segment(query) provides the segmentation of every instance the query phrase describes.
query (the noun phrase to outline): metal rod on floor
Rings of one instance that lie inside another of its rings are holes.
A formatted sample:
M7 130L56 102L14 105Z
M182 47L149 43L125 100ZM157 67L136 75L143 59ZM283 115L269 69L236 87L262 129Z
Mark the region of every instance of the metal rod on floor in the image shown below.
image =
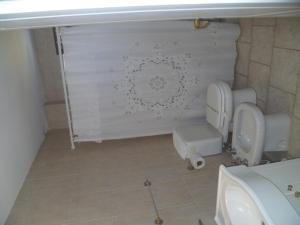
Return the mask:
M147 178L145 182L144 181L144 186L147 187L148 190L151 198L152 200L153 205L156 216L156 218L154 222L157 225L161 225L163 224L163 220L160 218L158 210L153 194L151 187L151 183Z

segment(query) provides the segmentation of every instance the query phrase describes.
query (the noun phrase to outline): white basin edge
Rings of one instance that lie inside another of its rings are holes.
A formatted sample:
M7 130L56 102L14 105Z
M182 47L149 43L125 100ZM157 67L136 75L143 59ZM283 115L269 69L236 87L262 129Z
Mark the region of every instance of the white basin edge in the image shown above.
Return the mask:
M222 165L220 167L219 173L218 196L219 194L220 182L224 175L228 177L239 184L249 195L257 206L265 220L266 225L291 225L300 224L300 218L294 209L280 191L277 187L260 175L251 170L251 168L244 166L226 167ZM223 225L216 216L215 219L218 225ZM280 211L279 209L275 207L280 207ZM281 216L284 214L284 217ZM218 204L217 207L218 210Z

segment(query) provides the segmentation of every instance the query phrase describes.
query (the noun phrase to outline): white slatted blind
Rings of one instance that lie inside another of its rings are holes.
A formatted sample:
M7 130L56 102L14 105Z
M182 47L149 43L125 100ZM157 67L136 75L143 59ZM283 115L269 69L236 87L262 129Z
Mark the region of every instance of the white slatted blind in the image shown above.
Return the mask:
M191 21L170 21L168 22L139 22L69 27L61 28L61 35L64 48L64 64L70 104L75 141L100 140L169 133L178 125L194 123L202 120L205 114L206 90L209 83L219 79L231 82L233 80L236 51L235 41L239 34L238 25L223 23L212 23L205 29L195 30Z

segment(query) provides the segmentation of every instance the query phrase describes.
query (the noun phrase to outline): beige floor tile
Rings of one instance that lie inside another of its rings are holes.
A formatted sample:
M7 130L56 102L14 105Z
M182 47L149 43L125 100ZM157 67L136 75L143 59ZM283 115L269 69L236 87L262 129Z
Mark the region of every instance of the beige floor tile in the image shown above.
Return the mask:
M153 207L151 199L149 194L146 188L142 186L143 187L135 188L137 187L129 188L122 188L113 190L113 194L112 201L116 203L117 207L116 211L116 215L124 215L134 213L140 213L147 212L152 213L153 209Z
M72 184L66 176L65 179L60 180L56 179L51 183L46 179L42 181L33 181L32 186L32 197L29 201L31 205L32 209L31 214L32 219L32 223L36 225L41 224L49 225L60 224L65 224L69 217L69 211L73 195L72 188Z
M69 218L69 213L68 208L69 210L69 204L64 202L59 202L59 201L54 203L52 202L41 203L39 202L34 202L32 208L32 216L31 214L32 220L32 224L35 225L66 225Z
M221 154L214 155L212 156L208 156L205 158L207 163L206 166L206 168L214 170L216 172L218 172L219 166L222 164L227 165L225 164L229 164L232 160L232 157L230 153L223 153Z
M60 162L64 162L65 163L75 160L77 155L77 152L73 151L68 150L70 149L64 148L50 148L47 146L43 145L42 149L39 152L34 162L33 166L44 166L49 165Z
M67 117L66 106L64 102L54 102L56 103L45 104L45 108L47 119L48 128L49 130L54 129L64 129L68 128L68 122Z
M190 204L185 206L179 207L174 207L162 210L161 209L160 215L163 220L164 220L164 224L177 225L189 224L190 225L199 225L199 221L200 217L199 212L198 212L196 207L192 204Z
M140 161L142 168L147 168L147 169L163 167L167 166L172 167L170 166L175 166L179 167L185 165L184 161L178 156L175 149L171 152L172 151L160 153L159 151L154 151L150 152L150 151L145 153L140 157Z
M119 170L114 173L109 175L108 179L110 183L112 190L126 189L136 187L143 187L144 182L146 179L146 177L144 171L139 171L139 170L132 172L131 172Z
M171 181L157 184L153 183L151 187L156 204L159 209L163 209L165 208L179 206L188 204L192 202L192 199L184 182L183 179L179 179Z
M109 175L105 171L95 168L94 170L89 173L87 172L82 172L77 175L76 176L76 182L77 194L82 195L95 193L108 191L111 189L111 185L110 180L105 177Z
M154 210L153 212L145 211L146 212L132 213L123 215L115 217L113 225L153 225L154 223L155 217Z
M187 167L188 164L187 161L184 169L180 170L180 173L184 175L191 175L193 174L206 176L210 177L213 176L217 177L219 167L221 164L228 165L231 163L231 157L229 154L226 153L220 154L205 157L206 165L202 169L198 170L188 170Z
M201 220L203 224L204 225L216 225L216 223L214 219L214 215L215 217L214 213L205 212L201 212L200 210L199 214L200 213Z
M84 223L93 220L109 219L117 215L117 206L116 201L114 201L112 193L108 191L109 192L102 192L89 194L83 195L85 194L74 196L71 203L69 215L69 219L74 223Z
M52 151L64 149L62 150L71 150L69 133L64 129L61 130L57 130L49 131L47 134L47 136L43 144L42 149L46 149Z
M30 202L26 201L16 201L16 202L13 208L12 209L10 214L5 224L6 225L31 225L32 223L32 208Z
M79 167L76 161L71 161L69 162L59 162L51 164L49 164L41 166L37 166L33 165L28 175L28 179L36 180L37 179L44 179L50 177L60 177L65 176L74 175L79 173Z
M75 187L77 181L77 177L76 174L72 175L64 174L59 175L61 176L56 176L42 177L38 179L27 179L30 183L31 192L42 192L46 190L45 192L53 190L64 190L68 192Z
M31 180L27 179L24 182L22 187L17 197L16 201L26 201L31 199L32 195L32 187Z
M215 176L210 177L194 175L190 175L192 176L186 176L185 179L187 186L193 202L202 209L210 209L214 210L215 209L217 190L217 177Z
M15 204L6 225L123 225L152 225L155 218L153 204L149 193L144 184L146 178L151 180L154 195L161 214L166 224L174 225L178 224L195 225L201 217L205 225L209 225L213 219L216 194L218 169L219 165L232 161L228 155L222 154L206 158L207 165L202 170L187 170L187 163L179 157L173 145L171 135L166 135L122 140L106 141L102 143L79 143L75 151L71 152L69 148L68 132L59 131L48 134L40 152L34 163Z
M78 222L80 221L74 222L70 222L66 224L69 225L114 225L114 221L113 216L112 218L100 219L94 219L89 221L83 222Z
M170 167L167 163L167 165L165 165L158 167L149 168L145 170L145 177L150 180L151 180L152 183L156 185L157 184L171 181L176 180L181 176L181 170L185 169L185 167L180 165L170 165Z

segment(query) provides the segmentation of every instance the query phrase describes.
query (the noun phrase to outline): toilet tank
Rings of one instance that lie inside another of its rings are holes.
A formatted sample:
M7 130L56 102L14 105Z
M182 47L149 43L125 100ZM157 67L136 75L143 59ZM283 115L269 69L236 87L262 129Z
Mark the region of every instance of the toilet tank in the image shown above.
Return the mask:
M254 89L252 88L244 88L246 89L241 89L235 90L232 92L233 98L233 108L234 112L238 105L240 105L242 103L251 103L256 104L256 93Z
M288 149L289 138L290 124L290 118L288 114L284 113L277 113L279 114L274 114L266 115L265 118L265 123L266 131L265 136L264 151L287 151Z

